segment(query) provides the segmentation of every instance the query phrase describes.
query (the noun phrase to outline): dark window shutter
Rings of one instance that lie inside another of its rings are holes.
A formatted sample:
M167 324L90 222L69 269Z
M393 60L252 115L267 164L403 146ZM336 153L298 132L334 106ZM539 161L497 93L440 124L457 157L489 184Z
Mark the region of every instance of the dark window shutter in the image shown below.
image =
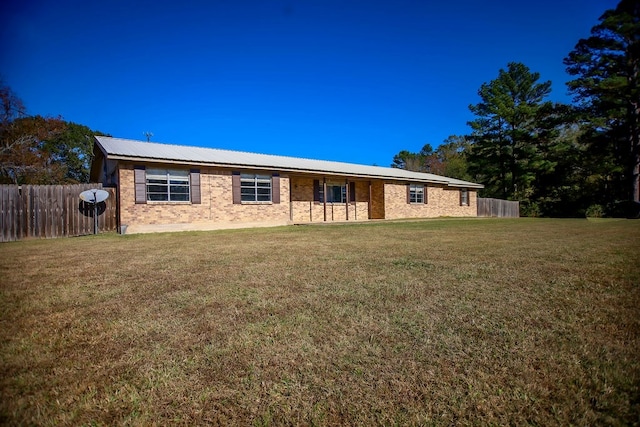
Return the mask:
M135 204L145 204L147 200L146 199L146 173L145 166L139 165L134 165L134 175L135 197Z
M277 204L281 203L280 202L280 179L279 174L273 174L272 179L272 203Z
M190 169L190 180L191 202L193 204L201 204L201 194L200 173L200 169Z
M427 185L424 185L423 190L423 200L424 204L427 204L428 202L428 189Z
M411 184L407 184L407 195L406 202L409 204L411 200L410 195L411 188Z
M320 184L319 180L315 180L313 181L314 191L314 201L316 202L320 202Z
M241 177L240 172L232 172L232 192L233 204L240 204L241 202Z
M356 183L352 181L352 182L349 183L349 200L350 202L354 202L356 201L355 190L355 185Z

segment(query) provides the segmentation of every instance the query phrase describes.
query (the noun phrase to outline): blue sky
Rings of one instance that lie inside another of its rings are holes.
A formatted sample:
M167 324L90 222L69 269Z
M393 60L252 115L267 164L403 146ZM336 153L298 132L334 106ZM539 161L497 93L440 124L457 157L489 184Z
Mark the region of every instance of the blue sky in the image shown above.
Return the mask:
M145 140L144 132L153 132L152 141L388 166L400 150L419 151L426 142L437 146L450 135L468 133L467 121L474 119L467 107L480 101L476 93L482 83L492 81L510 61L519 61L541 74L541 80L552 80L552 101L570 102L564 83L568 80L562 60L588 32L605 10L617 6L614 0L468 1L388 0L351 1L315 0L105 1L67 0L51 1L5 0L0 8L0 76L25 103L30 114L57 116L118 137Z

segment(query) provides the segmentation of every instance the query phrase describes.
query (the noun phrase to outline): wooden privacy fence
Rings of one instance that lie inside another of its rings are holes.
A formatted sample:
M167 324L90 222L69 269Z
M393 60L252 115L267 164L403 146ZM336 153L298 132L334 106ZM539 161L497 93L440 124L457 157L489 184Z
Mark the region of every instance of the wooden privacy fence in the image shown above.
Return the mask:
M478 217L488 217L511 218L516 218L520 216L519 211L519 201L512 201L490 198L477 198L477 213Z
M0 185L0 242L13 241L28 238L51 238L92 234L94 230L94 209L92 205L81 200L79 196L82 191L93 189L102 189L102 184L78 184L74 185ZM109 193L109 198L104 202L98 203L98 231L109 231L116 230L116 199L115 188L105 188Z

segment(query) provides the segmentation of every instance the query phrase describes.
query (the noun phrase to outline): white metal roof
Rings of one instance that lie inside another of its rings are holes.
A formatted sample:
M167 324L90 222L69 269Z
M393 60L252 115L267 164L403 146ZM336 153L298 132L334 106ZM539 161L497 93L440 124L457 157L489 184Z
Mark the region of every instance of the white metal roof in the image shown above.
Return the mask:
M245 152L198 147L156 143L100 136L96 137L98 145L108 159L142 161L151 161L163 163L174 163L249 168L295 172L315 173L327 175L339 175L357 177L402 180L437 183L455 187L484 188L481 184L474 183L427 173L414 172L396 168L363 165L357 164Z

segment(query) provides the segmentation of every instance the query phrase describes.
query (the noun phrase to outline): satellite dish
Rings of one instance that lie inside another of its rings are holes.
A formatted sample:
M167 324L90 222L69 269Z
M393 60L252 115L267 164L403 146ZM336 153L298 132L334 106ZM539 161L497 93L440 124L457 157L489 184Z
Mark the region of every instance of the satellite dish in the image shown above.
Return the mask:
M81 192L79 196L82 201L92 204L94 209L93 215L94 223L94 234L98 234L98 203L104 202L109 196L109 194L107 191L100 189L92 189Z
M79 197L84 201L89 203L96 204L105 201L109 197L109 193L107 191L100 189L91 189L82 192Z

